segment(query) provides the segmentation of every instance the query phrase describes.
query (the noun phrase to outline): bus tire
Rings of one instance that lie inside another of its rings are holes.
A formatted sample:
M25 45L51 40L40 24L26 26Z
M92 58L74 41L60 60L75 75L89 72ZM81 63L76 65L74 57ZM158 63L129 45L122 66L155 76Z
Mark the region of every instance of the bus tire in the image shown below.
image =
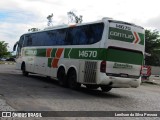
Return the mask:
M51 77L50 76L46 76L47 81L48 80L51 80Z
M57 75L58 81L60 86L67 87L67 82L66 78L65 69L64 68L60 68L58 71Z
M81 84L79 83L77 83L77 75L75 70L74 69L70 69L72 70L69 70L68 77L68 84L71 89L76 89L80 88Z
M112 87L104 85L105 86L101 86L102 93L103 92L109 92L112 88Z
M23 76L28 76L29 73L26 71L25 63L23 63L21 68Z
M95 85L86 85L87 89L96 89L100 86Z

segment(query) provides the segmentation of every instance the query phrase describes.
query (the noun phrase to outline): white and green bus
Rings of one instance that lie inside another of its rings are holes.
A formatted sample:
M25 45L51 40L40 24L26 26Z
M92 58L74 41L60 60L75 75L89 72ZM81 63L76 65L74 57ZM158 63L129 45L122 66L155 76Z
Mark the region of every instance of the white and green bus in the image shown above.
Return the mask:
M141 67L143 64L143 58L145 45L144 32L143 28L134 24L121 21L118 21L106 18L101 19L103 20L89 23L78 24L69 26L67 25L54 27L50 28L40 31L23 34L18 42L17 53L17 67L22 70L23 75L27 76L30 73L35 73L44 75L50 77L54 78L59 81L60 85L64 86L68 86L73 89L79 88L82 84L91 89L96 89L100 87L102 91L109 91L113 88L119 88L138 87L141 82Z

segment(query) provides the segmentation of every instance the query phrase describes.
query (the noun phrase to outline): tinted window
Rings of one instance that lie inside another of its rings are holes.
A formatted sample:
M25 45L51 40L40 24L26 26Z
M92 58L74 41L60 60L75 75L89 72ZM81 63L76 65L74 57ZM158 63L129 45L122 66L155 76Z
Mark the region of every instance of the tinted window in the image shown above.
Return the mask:
M66 41L66 44L81 45L92 44L97 42L101 40L104 26L103 23L99 23L97 24L93 24L89 25L79 26L74 28L70 28L68 34Z
M48 32L43 32L37 33L37 42L39 42L40 46L48 46L52 44L53 44L53 42L52 37L53 39L53 33L52 35L50 31L46 31ZM38 46L38 45L37 44L37 46Z
M36 33L32 34L25 35L24 47L25 46L46 46L63 45L82 45L93 44L100 41L102 37L104 26L104 24L102 23L98 23L96 24L92 24L88 25L78 26L73 28L69 28L53 30L41 32Z
M56 44L59 45L64 45L65 43L66 33L66 29L59 29L58 31L57 29L56 40Z
M18 44L18 46L21 50L24 40L24 36L21 36Z
M34 33L36 34L31 34L32 43L31 46L44 46L44 41L39 38L44 37L40 34L42 33Z
M87 27L85 26L77 26L79 27L71 28L69 30L68 35L66 41L67 44L70 45L68 44L75 45L80 45L87 44L88 39L86 35Z
M17 51L16 55L19 56L20 56L21 50L24 40L24 36L21 36L19 41L18 44Z
M98 24L90 25L90 33L89 31L90 37L89 36L90 39L89 44L92 44L97 42L101 40L102 38L102 36L104 27L105 26L101 23Z
M33 33L35 34L31 34L25 35L24 46L23 44L24 48L26 46L40 46L41 40L40 42L37 38L37 33Z
M64 45L65 43L64 42L66 34L66 29L62 29L58 30L55 30L42 32L38 33L37 38L38 41L45 46L49 46L60 45Z

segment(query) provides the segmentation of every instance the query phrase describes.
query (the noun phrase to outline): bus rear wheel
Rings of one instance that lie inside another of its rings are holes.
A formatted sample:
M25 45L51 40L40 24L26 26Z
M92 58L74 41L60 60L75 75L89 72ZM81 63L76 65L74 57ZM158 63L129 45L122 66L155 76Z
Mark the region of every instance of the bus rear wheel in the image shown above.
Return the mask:
M24 76L28 76L28 74L29 74L26 70L25 64L22 64L22 73Z
M109 92L112 88L112 87L104 85L105 86L101 86L102 93L103 92Z
M81 84L79 83L77 83L77 75L75 70L73 69L69 71L68 76L68 84L71 89L76 89L80 88Z
M59 83L60 86L66 87L67 85L66 76L64 68L60 68L58 71L57 76Z

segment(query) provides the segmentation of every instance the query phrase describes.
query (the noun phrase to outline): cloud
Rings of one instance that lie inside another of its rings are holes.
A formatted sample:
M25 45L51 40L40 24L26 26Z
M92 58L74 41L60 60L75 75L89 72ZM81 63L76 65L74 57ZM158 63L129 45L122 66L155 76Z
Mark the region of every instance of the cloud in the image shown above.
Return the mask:
M158 29L156 30L160 31L160 15L156 17L154 17L146 21L145 26L150 29Z
M25 33L28 28L26 25L27 24L21 24L17 23L17 24L8 23L4 23L0 22L1 26L0 33L0 41L6 41L4 42L9 43L9 51L12 51L13 45L14 45L16 41L18 41L20 36L24 33Z

